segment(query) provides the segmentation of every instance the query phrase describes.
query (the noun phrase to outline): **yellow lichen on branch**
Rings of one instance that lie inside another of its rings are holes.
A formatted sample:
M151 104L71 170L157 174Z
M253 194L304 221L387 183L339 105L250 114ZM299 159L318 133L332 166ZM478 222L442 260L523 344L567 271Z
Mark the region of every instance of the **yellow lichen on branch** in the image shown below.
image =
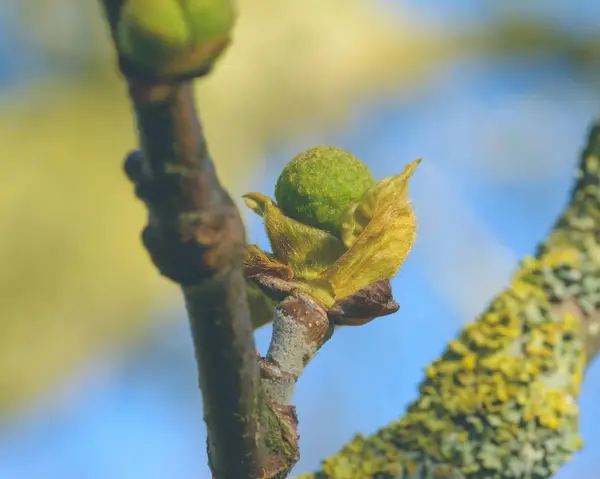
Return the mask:
M540 245L537 256L524 258L510 286L493 300L487 310L474 322L466 326L458 337L450 343L440 358L426 368L425 377L419 388L419 396L409 407L406 415L368 438L358 435L338 453L323 462L321 471L301 477L307 479L484 479L550 478L582 445L578 424L579 410L577 403L586 364L600 349L600 343L595 332L600 329L600 245L598 238L600 227L600 126L593 126L581 160L570 202L546 241Z
M491 478L548 477L582 445L578 430L578 407L576 403L585 363L578 321L571 313L555 314L546 292L548 271L577 266L578 254L575 249L550 252L539 259L529 258L524 260L510 287L493 300L488 310L476 321L468 325L457 339L450 342L442 357L426 369L426 377L420 387L420 397L411 404L405 417L366 439L359 435L337 455L325 461L320 474L313 476L333 479L398 478Z

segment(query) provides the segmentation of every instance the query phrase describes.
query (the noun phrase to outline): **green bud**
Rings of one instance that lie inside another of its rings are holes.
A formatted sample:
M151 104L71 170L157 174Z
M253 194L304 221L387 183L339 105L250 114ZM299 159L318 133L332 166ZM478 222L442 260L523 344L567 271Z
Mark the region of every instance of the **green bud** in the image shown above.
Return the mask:
M416 219L408 198L408 182L421 160L408 164L400 174L375 182L368 168L348 152L334 147L317 147L298 155L285 168L278 180L275 192L278 204L264 194L253 192L243 195L246 205L263 219L272 252L267 254L255 245L249 246L244 263L246 278L257 283L261 291L274 301L283 293L299 290L318 300L330 310L337 325L361 325L378 316L389 314L398 304L391 302L391 290L383 295L381 280L389 281L398 271L412 247L416 237ZM374 295L386 299L380 306L384 309L361 310L363 315L337 314L336 307L344 312L344 304L351 305L350 310L366 298L372 302ZM253 298L253 320L256 327L268 320L266 301Z
M120 13L116 34L119 53L136 67L159 76L191 75L214 62L229 42L229 35L235 20L234 0L125 0Z
M320 146L308 150L298 155L287 164L278 179L275 189L275 197L279 207L288 216L305 224L328 231L339 237L342 214L348 205L360 199L365 192L376 183L374 178L367 166L347 151L334 147Z

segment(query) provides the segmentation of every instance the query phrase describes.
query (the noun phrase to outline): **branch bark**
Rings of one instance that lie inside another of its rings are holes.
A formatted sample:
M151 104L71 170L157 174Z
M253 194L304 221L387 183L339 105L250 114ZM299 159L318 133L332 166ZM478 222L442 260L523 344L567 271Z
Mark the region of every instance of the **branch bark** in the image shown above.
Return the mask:
M144 244L160 273L181 285L191 326L208 433L208 453L213 476L218 479L246 479L280 477L281 472L290 470L297 452L296 416L268 401L261 386L243 273L243 259L246 248L243 224L234 203L219 183L194 106L193 84L186 79L146 77L119 57L119 66L127 81L130 97L137 121L141 150L130 154L125 163L126 173L136 186L136 195L146 203L149 212L148 223L142 234ZM103 0L103 6L114 38L123 2L119 0ZM285 445L296 445L291 451Z
M145 85L130 83L130 92L140 133L141 151L130 154L126 162L126 171L136 185L136 193L148 206L149 220L142 236L144 244L159 272L182 286L193 337L208 434L208 446L211 469L215 478L255 478L264 476L267 456L262 427L275 414L266 401L262 392L246 295L242 263L245 250L245 236L242 222L236 207L218 182L195 111L192 85L188 82Z
M600 350L600 125L596 124L592 128L576 174L576 180L569 203L546 240L539 247L536 257L524 259L510 287L494 298L488 309L473 323L466 326L457 339L451 342L441 357L428 367L417 398L402 419L383 428L371 437L356 436L337 454L325 460L321 471L301 477L305 479L464 478L548 478L581 447L578 426L578 408L576 402L585 368Z

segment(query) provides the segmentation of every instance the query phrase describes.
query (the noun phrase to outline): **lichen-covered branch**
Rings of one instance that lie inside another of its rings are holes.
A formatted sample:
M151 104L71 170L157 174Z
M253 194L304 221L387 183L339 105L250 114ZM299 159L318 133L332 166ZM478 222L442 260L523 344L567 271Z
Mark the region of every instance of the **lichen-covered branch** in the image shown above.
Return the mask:
M571 312L579 319L582 331L581 335L588 363L594 358L600 349L600 123L596 123L590 130L588 142L582 154L569 206L560 218L548 240L540 246L538 256L559 248L573 248L577 250L577 260L574 265L564 268L557 276L557 280L552 282L553 290L551 297L557 311Z
M427 368L425 378L419 388L419 397L410 406L405 416L369 437L357 436L336 455L325 460L321 471L301 477L319 479L417 479L436 478L469 479L548 478L582 446L582 440L579 434L577 400L585 368L600 349L600 125L592 128L578 168L576 181L569 204L546 241L541 244L536 257L523 259L510 287L494 298L486 311L474 322L466 326L457 339L451 342L441 357Z

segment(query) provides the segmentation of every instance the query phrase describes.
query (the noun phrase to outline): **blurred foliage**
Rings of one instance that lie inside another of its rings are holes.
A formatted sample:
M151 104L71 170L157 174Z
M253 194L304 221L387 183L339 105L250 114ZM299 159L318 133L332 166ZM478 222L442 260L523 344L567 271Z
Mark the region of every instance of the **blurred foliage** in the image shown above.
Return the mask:
M571 30L550 24L540 19L499 14L492 26L474 33L471 42L473 46L473 53L495 58L499 55L515 55L533 57L543 60L564 60L573 68L574 72L587 76L593 75L596 82L598 80L597 69L600 62L600 35L589 35L573 33Z
M13 31L15 45L27 45L28 51L37 51L47 72L12 98L0 97L0 164L4 174L0 178L0 265L0 412L24 405L53 384L65 378L81 362L107 344L135 339L152 309L175 294L176 288L157 276L138 239L146 215L121 171L122 158L135 144L134 127L123 86L118 79L98 2L19 0L10 4L18 10L19 28ZM198 85L199 102L210 146L222 181L238 197L248 182L265 173L264 152L270 144L284 142L300 134L333 126L345 120L360 101L398 89L414 92L435 82L440 67L460 55L514 54L526 51L565 55L580 65L597 64L600 57L600 40L570 38L568 34L533 20L500 19L497 24L455 34L431 27L410 11L394 16L365 0L283 2L240 0L240 17L232 46L212 76Z

